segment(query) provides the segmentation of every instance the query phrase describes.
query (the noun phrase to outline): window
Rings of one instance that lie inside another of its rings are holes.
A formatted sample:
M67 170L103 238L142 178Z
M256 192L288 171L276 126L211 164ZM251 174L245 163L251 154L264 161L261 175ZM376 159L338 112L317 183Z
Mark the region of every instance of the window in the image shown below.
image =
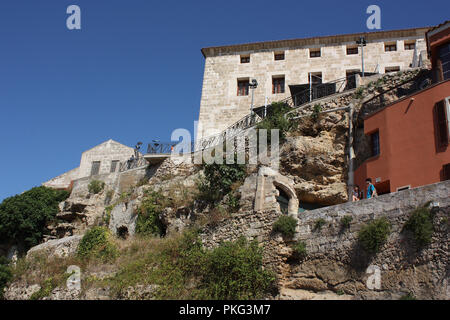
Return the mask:
M397 51L397 47L396 43L389 43L385 44L385 51L388 52L393 51Z
M370 156L378 156L380 153L380 144L379 135L379 131L376 131L370 135L371 143L371 147L372 155Z
M356 46L347 46L346 52L347 50L347 55L357 55L359 52L359 48Z
M400 67L398 66L394 66L392 67L386 67L385 69L385 73L393 72L397 72L400 71Z
M238 80L238 84L237 93L238 96L247 96L249 93L249 79L244 79L246 80Z
M449 43L439 48L439 55L438 60L439 58L439 64L442 71L442 80L445 80L450 79L450 43Z
M405 42L404 45L404 49L407 50L414 50L415 48L415 42Z
M402 191L404 191L410 189L410 185L406 186L397 188L397 192Z
M360 73L360 71L358 70L346 70L346 89L351 89L356 88L356 75Z
M310 49L310 58L321 57L321 50L320 48L318 49Z
M450 163L443 166L443 181L448 180L450 180Z
M113 160L111 163L111 168L110 172L112 173L116 171L117 165L119 162L119 160Z
M285 56L284 52L278 52L280 53L275 53L274 56L274 60L278 61L279 60L285 60Z
M449 141L449 133L448 120L447 118L449 110L448 103L446 103L446 100L442 100L436 103L434 110L435 110L436 130L437 142L438 147L447 146Z
M248 55L241 55L240 58L241 64L244 63L250 63L250 56Z
M100 174L99 173L100 167L101 162L99 161L93 161L92 164L91 172L91 176L96 175Z
M308 74L308 83L317 84L321 84L322 82L322 73L320 72L313 72Z
M273 87L272 92L273 94L284 93L285 91L285 80L284 76L282 77L273 77L272 80Z

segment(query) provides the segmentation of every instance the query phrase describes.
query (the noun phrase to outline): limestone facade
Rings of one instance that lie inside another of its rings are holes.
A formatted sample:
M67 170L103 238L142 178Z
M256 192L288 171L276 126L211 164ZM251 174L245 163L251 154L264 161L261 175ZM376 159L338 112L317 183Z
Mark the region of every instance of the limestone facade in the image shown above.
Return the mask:
M300 85L309 83L309 73L316 75L321 74L323 83L347 77L347 72L356 71L361 71L361 48L354 54L348 54L347 49L355 48L357 39L361 36L365 37L367 44L364 48L365 72L376 73L382 73L389 72L394 67L405 70L415 65L422 55L426 58L426 43L424 37L427 28L417 28L404 30L375 32L358 34L267 42L206 48L202 49L205 60L204 74L198 126L197 131L197 140L219 133L243 117L250 113L252 94L250 88L247 95L238 95L238 81L257 79L259 85L254 91L254 107L259 107L273 102L282 100L291 96L289 85ZM273 93L274 79L284 78L284 93ZM310 51L320 50L320 57L310 57ZM396 45L396 51L387 51L386 46ZM284 54L284 60L274 60L277 54ZM240 58L248 57L250 62L243 63ZM411 45L415 43L415 50Z
M110 139L82 153L80 164L80 166L48 181L43 183L44 186L60 189L64 189L69 187L73 181L94 175L100 175L107 174L119 171L120 164L127 161L134 153L134 149L132 148ZM98 170L93 170L93 166L98 166Z

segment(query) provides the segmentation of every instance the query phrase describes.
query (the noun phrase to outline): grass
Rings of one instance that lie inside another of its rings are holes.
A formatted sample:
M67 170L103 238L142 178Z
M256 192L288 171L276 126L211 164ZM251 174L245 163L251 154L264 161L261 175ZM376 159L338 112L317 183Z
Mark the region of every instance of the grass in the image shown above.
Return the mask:
M282 235L286 237L291 238L295 235L295 231L297 224L297 220L291 216L283 215L274 223L272 228L274 232L278 232L282 234Z
M418 246L422 247L426 246L430 244L432 240L433 228L433 219L432 215L430 211L427 207L420 207L413 211L405 225L404 228L412 232L415 240Z
M391 231L391 227L390 223L386 217L382 217L372 221L361 229L358 235L358 239L364 249L370 253L378 253L383 245L386 241Z
M326 224L326 221L322 218L320 218L315 221L315 223L314 230L317 231L321 231L322 227Z

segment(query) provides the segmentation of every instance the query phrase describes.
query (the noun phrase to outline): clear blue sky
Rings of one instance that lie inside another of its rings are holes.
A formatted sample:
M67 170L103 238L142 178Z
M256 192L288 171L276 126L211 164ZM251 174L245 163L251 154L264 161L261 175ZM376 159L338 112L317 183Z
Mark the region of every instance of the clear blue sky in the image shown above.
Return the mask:
M0 136L1 140L0 173L0 201L7 197L24 191L62 173L78 166L82 152L110 138L131 146L138 141L148 142L153 139L168 141L173 129L182 128L193 130L193 123L198 117L204 61L200 51L201 47L251 42L361 32L366 31L366 8L373 3L382 8L382 29L386 30L437 25L449 18L450 2L444 0L412 1L397 0L393 1L242 1L222 1L81 0L0 0ZM70 31L66 28L66 8L73 3L81 7L82 30Z

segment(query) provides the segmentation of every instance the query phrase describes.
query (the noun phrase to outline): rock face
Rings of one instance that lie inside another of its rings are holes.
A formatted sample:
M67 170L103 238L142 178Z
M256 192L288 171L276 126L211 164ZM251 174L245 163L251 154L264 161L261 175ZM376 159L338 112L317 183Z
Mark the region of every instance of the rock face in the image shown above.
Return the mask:
M133 201L121 203L115 206L112 210L110 216L109 229L117 236L124 238L135 235L137 215L137 200L131 200Z
M347 165L345 155L345 149L347 141L347 135L348 117L341 113L331 113L324 116L316 121L309 119L300 119L299 129L288 136L286 141L282 147L280 155L281 167L281 172L290 177L295 181L295 189L300 202L315 203L325 205L337 204L347 201L347 190L346 183Z
M450 180L435 184L409 190L405 192L384 195L371 199L331 206L298 214L297 232L293 239L286 239L272 231L272 225L282 214L274 211L256 212L252 211L240 212L217 226L204 228L201 238L205 246L209 248L217 246L222 241L234 240L242 236L259 241L264 250L263 260L265 267L272 270L277 274L280 293L279 299L398 299L410 292L419 299L450 299L449 292L448 258L449 246L448 235L450 207ZM403 230L404 226L411 212L429 201L439 202L439 209L434 209L433 218L434 231L431 244L422 249L417 246L411 234ZM361 246L358 240L358 233L364 225L378 217L386 217L391 225L391 233L378 254L370 255ZM306 244L307 257L302 260L294 257L292 247L299 240ZM369 277L375 273L369 269L370 265L380 271L380 288L369 288L368 283ZM352 220L348 228L344 228L341 221L344 216L351 216ZM317 219L322 219L326 222L319 231L316 227Z
M50 240L46 242L31 248L27 253L27 258L36 253L39 253L61 257L66 257L75 253L77 249L78 245L82 238L82 235L77 235L73 236L67 237L60 239Z

